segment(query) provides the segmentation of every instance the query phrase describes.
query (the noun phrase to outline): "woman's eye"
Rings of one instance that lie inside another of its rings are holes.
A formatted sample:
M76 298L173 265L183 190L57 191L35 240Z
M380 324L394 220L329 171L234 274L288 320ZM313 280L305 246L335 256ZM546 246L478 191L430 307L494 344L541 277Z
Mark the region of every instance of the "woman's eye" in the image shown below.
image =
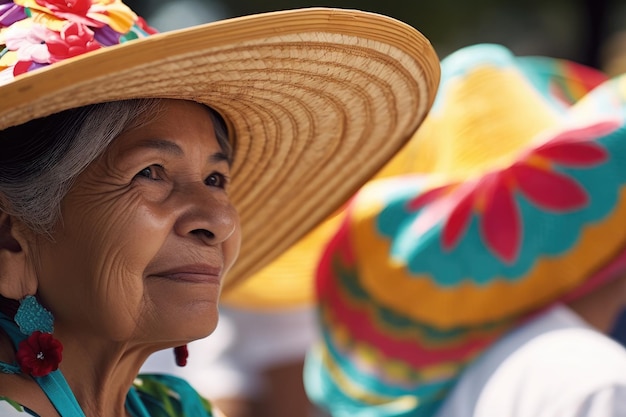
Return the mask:
M205 184L212 187L225 188L228 182L228 178L223 174L217 172L210 174L205 180Z
M160 171L162 170L162 167L157 165L152 165L142 169L136 176L138 177L142 177L153 180L157 180L161 179Z

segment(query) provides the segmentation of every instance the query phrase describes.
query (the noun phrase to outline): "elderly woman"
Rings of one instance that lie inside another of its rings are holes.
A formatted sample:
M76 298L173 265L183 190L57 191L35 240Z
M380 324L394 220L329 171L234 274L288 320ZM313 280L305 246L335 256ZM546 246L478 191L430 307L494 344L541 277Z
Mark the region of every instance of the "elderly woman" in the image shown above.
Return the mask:
M415 132L432 102L438 79L437 55L419 32L391 18L355 11L312 9L257 15L153 36L151 29L120 1L1 0L0 9L0 253L0 415L79 416L213 416L211 405L180 379L159 375L136 376L143 362L154 351L174 347L178 364L186 363L186 343L210 334L217 324L219 295L262 267L339 206Z

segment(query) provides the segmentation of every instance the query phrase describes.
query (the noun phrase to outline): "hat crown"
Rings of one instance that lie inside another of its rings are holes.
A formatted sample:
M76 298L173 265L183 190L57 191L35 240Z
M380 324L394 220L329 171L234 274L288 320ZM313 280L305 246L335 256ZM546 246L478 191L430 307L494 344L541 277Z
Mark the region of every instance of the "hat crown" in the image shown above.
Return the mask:
M442 68L442 85L429 116L415 137L416 172L436 173L446 181L460 181L511 165L524 149L538 142L565 118L570 107L593 87L606 79L600 74L574 64L537 58L517 58L507 49L499 45L481 44L461 50L446 58L446 64Z
M120 0L0 0L0 85L11 81L15 76L102 48L126 42L130 40L147 36L157 32Z

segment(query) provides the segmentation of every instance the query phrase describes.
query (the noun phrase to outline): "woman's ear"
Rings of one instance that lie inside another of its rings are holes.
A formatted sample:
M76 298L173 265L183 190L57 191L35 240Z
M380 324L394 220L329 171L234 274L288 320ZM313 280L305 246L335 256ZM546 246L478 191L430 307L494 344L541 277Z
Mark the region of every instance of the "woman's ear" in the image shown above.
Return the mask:
M31 295L35 293L37 288L37 280L32 260L28 255L28 242L24 233L24 229L19 227L21 223L13 217L0 210L0 294L7 298L17 300L21 299L27 295Z

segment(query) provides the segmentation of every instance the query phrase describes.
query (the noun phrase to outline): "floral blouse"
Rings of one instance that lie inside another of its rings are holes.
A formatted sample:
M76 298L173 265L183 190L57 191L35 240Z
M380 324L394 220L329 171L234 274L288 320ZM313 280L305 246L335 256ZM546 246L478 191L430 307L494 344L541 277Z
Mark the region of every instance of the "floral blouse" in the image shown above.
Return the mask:
M210 403L199 396L193 388L182 379L166 375L149 374L139 376L136 380L134 386L148 412L150 417L214 417ZM0 397L0 417L16 417L39 416L35 412L6 397ZM61 416L65 417L74 417L72 416Z

